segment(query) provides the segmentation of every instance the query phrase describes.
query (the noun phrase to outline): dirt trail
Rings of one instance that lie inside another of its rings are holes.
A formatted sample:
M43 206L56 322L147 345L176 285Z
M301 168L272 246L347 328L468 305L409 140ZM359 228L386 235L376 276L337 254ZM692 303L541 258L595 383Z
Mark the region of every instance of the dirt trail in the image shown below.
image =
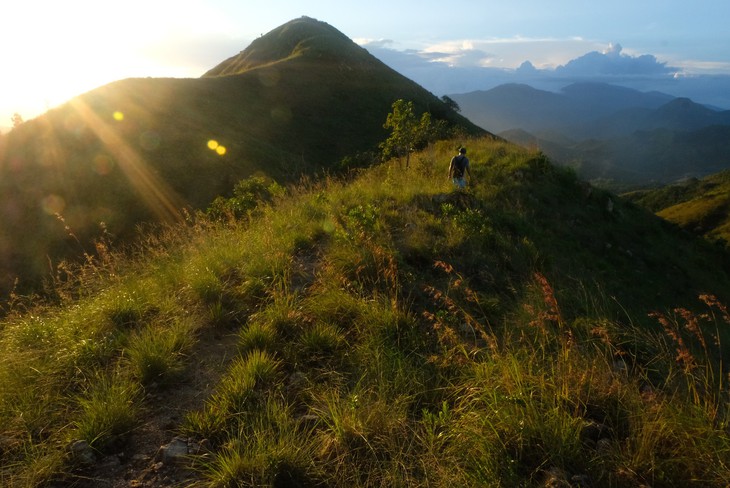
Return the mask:
M235 332L204 330L191 354L188 369L179 382L162 388L149 388L145 397L141 424L132 432L126 442L114 453L99 460L96 465L85 472L78 473L71 483L56 486L85 488L160 487L186 486L196 480L197 475L182 465L161 462L160 455L161 447L170 443L177 435L187 412L202 409L229 362L237 353Z

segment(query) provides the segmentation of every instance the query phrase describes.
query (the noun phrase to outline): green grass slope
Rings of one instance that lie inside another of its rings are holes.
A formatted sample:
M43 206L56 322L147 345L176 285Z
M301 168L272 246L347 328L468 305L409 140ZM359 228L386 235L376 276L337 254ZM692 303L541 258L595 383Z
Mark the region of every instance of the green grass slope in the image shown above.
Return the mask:
M730 243L730 172L725 171L700 179L692 179L685 182L656 189L632 192L624 197L652 210L661 217L692 233L703 236L711 241L720 243L726 246Z
M179 433L206 447L192 458L187 482L197 486L585 486L608 487L725 486L730 475L727 363L729 277L727 253L685 234L642 208L580 182L571 172L553 166L543 155L487 138L439 143L414 156L407 172L394 161L365 170L349 181L329 179L291 188L238 221L214 222L200 219L148 236L131 256L109 253L72 273L74 278L55 290L62 303L45 307L14 296L0 325L0 480L4 486L37 486L42 484L161 483L183 468L148 470L157 445L144 452L135 434L143 420L172 409L176 416L164 415L168 438ZM476 184L465 192L453 191L445 173L457 142L468 145ZM191 392L203 364L220 364L219 377L199 391ZM235 340L235 353L210 355L210 336ZM124 450L124 467L101 462ZM86 441L92 449L78 452L79 441ZM196 406L183 401L183 397L198 397Z
M341 171L343 158L360 165L372 164L378 144L388 136L383 125L395 99L412 100L418 112L430 111L434 120L442 120L448 128L471 135L485 133L446 106L433 95L380 62L334 28L315 19L301 18L290 22L253 42L242 54L246 63L225 62L200 79L125 79L85 93L66 104L22 125L0 140L0 275L0 288L7 289L17 275L25 282L50 274L49 257L55 264L60 256L95 252L90 239L103 236L98 224L104 222L104 231L118 239L128 237L141 222L170 222L182 219L182 208L204 209L216 196L229 194L238 180L258 173L283 182L297 181L302 175Z

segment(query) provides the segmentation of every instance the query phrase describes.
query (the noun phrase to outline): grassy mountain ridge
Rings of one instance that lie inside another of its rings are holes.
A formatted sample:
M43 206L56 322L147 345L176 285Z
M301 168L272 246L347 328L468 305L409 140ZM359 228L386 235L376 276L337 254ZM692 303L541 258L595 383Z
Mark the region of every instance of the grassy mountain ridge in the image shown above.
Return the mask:
M712 241L718 241L726 245L730 240L730 172L724 171L701 179L693 178L680 183L656 189L631 192L623 196L628 199L651 210L661 217L666 219L693 233L704 236Z
M8 290L17 276L22 286L54 273L53 266L63 257L94 252L92 239L102 235L120 240L130 238L139 223L179 221L182 209L204 209L216 196L229 194L238 180L258 174L283 182L295 181L302 176L342 170L341 163L347 157L357 165L373 164L378 144L388 136L383 125L395 99L412 100L418 113L428 111L448 129L475 135L485 133L424 89L390 69L333 28L312 18L296 19L258 40L242 52L246 62L229 75L215 70L200 79L130 79L117 81L79 96L68 103L22 125L0 140L0 225L6 230L0 238L0 289Z
M167 439L179 433L207 446L184 481L200 486L444 486L548 486L581 482L593 486L725 486L730 460L725 372L717 367L727 354L727 304L730 276L727 253L691 237L639 207L580 181L570 171L554 166L544 155L489 138L439 142L413 156L407 172L394 161L367 169L348 180L326 179L295 187L236 222L199 221L171 227L161 240L151 234L133 256L110 255L76 271L75 279L58 290L61 305L30 308L19 296L0 326L0 448L3 454L0 478L8 486L33 486L51 481L85 487L102 481L162 486L182 476L168 466L150 470L158 446L147 446L134 434L146 412L164 410ZM468 146L476 183L466 192L454 192L444 173L456 144ZM175 394L193 387L201 363L213 361L223 370L203 398L179 412ZM234 356L199 356L206 335L235 339ZM67 448L85 439L92 447L80 457ZM124 462L108 463L121 449Z
M237 55L231 57L205 73L203 77L224 75L241 74L251 69L303 56L310 59L328 58L337 61L345 67L360 64L373 69L372 57L366 50L352 42L342 33L328 24L308 17L301 17L285 24L254 40L248 48Z

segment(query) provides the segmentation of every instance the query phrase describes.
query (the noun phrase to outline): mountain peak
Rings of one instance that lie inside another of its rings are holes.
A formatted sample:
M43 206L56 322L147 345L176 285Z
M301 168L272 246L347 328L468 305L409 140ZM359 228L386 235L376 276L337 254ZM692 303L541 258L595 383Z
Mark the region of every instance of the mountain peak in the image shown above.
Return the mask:
M309 17L303 16L286 23L253 41L247 48L216 66L202 76L207 77L239 74L248 70L296 57L300 57L316 59L337 59L341 62L346 61L362 62L371 57L365 49L359 46L338 30L325 22Z
M690 98L680 97L672 100L662 106L658 110L659 114L664 117L672 116L681 117L709 117L715 114L716 112L700 104L693 102Z

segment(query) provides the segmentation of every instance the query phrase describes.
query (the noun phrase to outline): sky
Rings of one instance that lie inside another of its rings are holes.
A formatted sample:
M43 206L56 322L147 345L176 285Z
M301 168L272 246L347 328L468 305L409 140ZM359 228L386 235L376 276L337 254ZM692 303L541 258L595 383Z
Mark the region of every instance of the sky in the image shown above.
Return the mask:
M249 45L252 40L297 17L308 16L328 23L392 66L439 95L488 87L504 78L487 78L483 73L512 74L527 60L537 73L553 75L597 70L597 59L584 56L594 52L616 62L613 69L626 71L630 65L633 74L707 80L717 75L730 79L730 0L606 0L599 2L584 0L454 0L446 1L418 0L319 0L124 0L8 0L1 9L0 94L0 127L10 126L12 114L18 112L25 121L89 90L120 79L132 77L197 77Z

